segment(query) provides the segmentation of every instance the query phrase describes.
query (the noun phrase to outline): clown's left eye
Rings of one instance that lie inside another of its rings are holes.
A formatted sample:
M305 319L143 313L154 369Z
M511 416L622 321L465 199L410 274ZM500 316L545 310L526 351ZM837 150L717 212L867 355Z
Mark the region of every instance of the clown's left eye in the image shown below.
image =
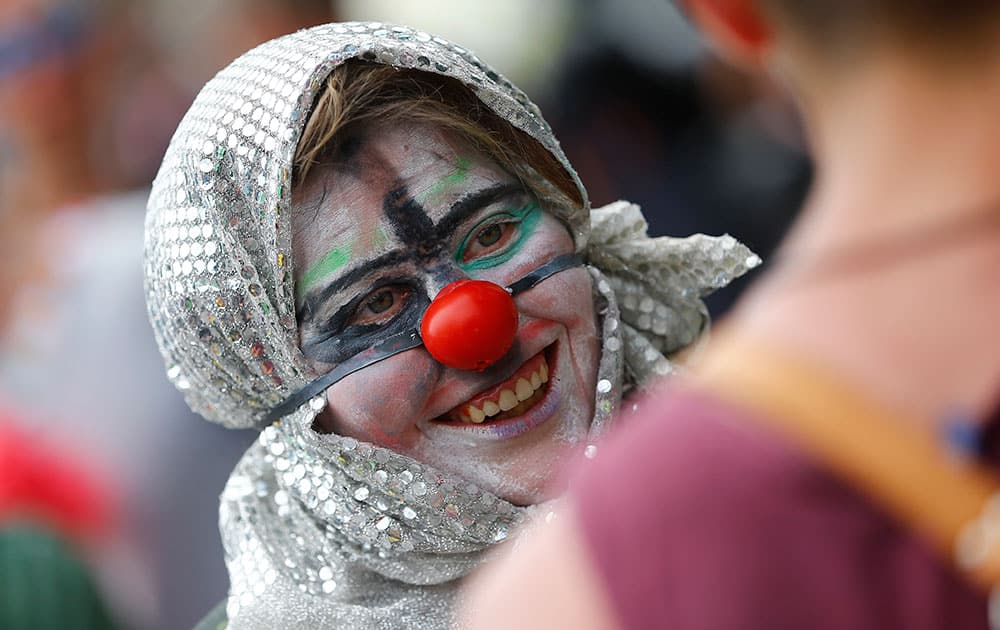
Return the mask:
M493 254L503 249L517 236L520 221L505 221L492 223L481 228L468 239L464 248L461 252L459 263L468 263L480 258Z
M410 288L402 285L389 285L380 287L367 296L356 309L353 315L347 323L348 326L381 325L389 322L403 309L410 294Z

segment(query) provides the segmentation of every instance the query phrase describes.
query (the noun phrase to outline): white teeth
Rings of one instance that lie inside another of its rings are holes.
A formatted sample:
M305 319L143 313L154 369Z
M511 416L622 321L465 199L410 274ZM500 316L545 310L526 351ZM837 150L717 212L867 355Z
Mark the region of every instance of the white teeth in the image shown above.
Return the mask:
M518 405L518 398L514 391L504 389L500 391L499 402L499 406L502 411L508 411Z
M534 392L534 389L528 380L521 378L517 381L515 388L515 393L518 401L522 401L526 400L532 396Z
M478 408L471 404L467 409L468 415L470 419L474 423L482 423L485 419L486 415L482 410Z
M509 389L501 389L497 401L488 400L483 403L481 408L470 404L459 413L458 417L462 422L483 423L486 419L515 408L519 403L529 399L540 389L543 384L548 382L549 374L547 363L541 361L537 370L528 377L519 378L515 384L513 391Z
M541 386L542 382L537 372L533 372L531 376L530 384L533 389L536 390Z

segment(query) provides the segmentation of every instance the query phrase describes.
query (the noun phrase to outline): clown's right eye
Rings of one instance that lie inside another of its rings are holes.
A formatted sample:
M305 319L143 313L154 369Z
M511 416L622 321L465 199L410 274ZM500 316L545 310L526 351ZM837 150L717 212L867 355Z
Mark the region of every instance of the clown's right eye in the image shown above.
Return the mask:
M402 285L388 285L377 288L363 300L347 324L349 326L381 325L389 322L402 310L410 294L410 289Z

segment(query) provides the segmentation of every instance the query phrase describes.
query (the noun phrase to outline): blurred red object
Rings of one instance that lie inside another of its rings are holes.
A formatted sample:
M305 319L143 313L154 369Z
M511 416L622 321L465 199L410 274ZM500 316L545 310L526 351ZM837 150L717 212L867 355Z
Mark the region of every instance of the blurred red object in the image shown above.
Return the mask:
M77 461L40 443L35 435L15 426L0 411L0 526L19 521L40 522L72 539L95 539L110 529L113 518L113 501L111 493L89 472L83 462Z

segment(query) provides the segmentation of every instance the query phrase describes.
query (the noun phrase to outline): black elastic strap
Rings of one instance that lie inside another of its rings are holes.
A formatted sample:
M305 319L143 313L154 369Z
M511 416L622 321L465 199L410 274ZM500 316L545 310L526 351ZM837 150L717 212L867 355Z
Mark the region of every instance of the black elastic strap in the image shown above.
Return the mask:
M293 412L314 397L322 393L335 383L352 373L407 350L421 346L422 342L416 329L411 329L391 336L371 348L340 363L332 370L313 381L271 409L259 423L257 427L263 429L285 416Z
M411 329L391 336L371 348L342 362L329 372L321 376L287 398L269 411L257 424L257 428L263 429L298 409L314 397L319 395L340 380L357 371L400 353L423 345L418 329ZM557 273L583 264L582 258L576 254L559 255L507 286L507 291L513 296L525 291Z
M510 284L507 288L511 295L515 295L533 287L540 282L557 273L583 264L582 258L577 254L564 254L556 257L532 271L516 281Z

